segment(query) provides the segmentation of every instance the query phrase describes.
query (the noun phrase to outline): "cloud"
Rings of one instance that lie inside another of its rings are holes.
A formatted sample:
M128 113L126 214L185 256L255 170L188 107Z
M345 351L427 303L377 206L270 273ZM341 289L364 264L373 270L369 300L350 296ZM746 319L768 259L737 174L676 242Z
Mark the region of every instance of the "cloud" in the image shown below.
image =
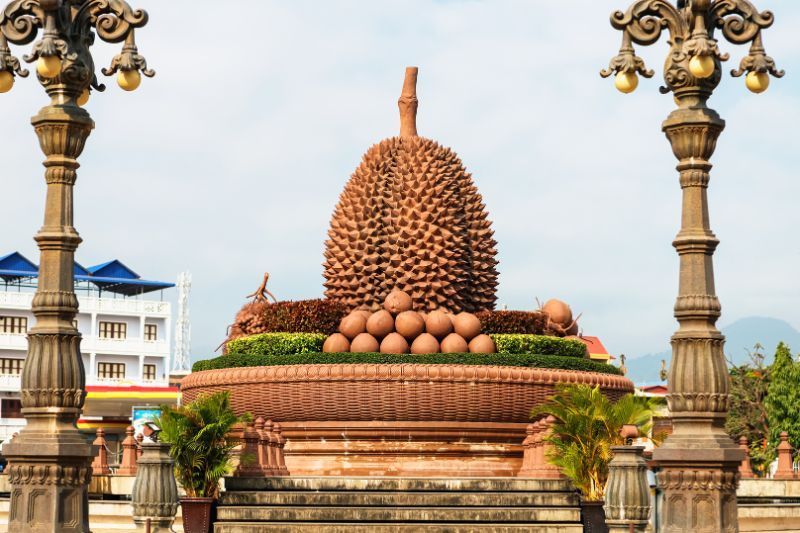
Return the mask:
M87 106L97 124L83 156L76 196L76 225L85 240L78 252L79 261L91 264L116 256L150 279L173 279L180 270L193 271L192 310L194 353L203 358L223 339L226 326L265 270L271 272L271 288L281 299L321 296L322 249L329 218L344 183L370 145L398 132L397 103L405 65L419 65L419 132L454 148L473 174L494 220L501 262L500 301L512 308L533 308L535 298L562 297L584 314L584 331L601 336L610 350L631 355L663 349L676 324L670 313L677 289L677 257L670 245L679 225L680 194L674 160L659 125L673 107L672 98L657 94L658 79L643 81L638 92L624 97L596 74L618 50L619 34L608 25L608 14L625 3L578 0L567 2L478 1L332 2L245 2L219 10L219 3L145 0L133 3L150 11L150 23L136 36L141 51L159 74L134 93L124 93L113 84ZM726 77L712 103L729 122L715 154L710 193L712 227L723 241L715 258L725 323L756 313L797 321L797 264L800 254L794 230L800 223L797 174L800 54L791 30L800 20L800 6L764 1L762 7L776 10L777 22L764 36L769 53L790 73L760 97L746 93L742 81ZM40 152L27 122L46 99L30 78L2 97L4 127L0 133L4 171L3 248L36 257L32 236L40 224L44 195ZM652 68L661 66L667 46L662 43L641 52ZM117 47L99 45L95 56L99 65L108 61ZM725 44L735 63L747 50Z

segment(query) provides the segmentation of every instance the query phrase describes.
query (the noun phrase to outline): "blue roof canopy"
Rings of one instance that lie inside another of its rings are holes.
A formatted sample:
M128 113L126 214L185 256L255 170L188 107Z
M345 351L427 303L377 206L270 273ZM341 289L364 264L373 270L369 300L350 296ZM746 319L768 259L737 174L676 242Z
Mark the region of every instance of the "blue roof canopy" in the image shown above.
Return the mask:
M86 268L75 261L73 270L75 281L93 285L99 290L129 296L141 294L174 287L174 283L144 280L136 273L118 260L115 259L101 264ZM28 279L38 278L38 266L17 252L0 257L0 277L7 283L19 283Z

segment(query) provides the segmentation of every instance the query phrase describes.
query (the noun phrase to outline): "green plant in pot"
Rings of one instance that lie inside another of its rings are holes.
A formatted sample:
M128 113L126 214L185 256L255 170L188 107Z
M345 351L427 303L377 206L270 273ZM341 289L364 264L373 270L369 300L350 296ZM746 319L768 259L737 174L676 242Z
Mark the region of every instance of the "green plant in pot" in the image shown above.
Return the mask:
M612 447L625 444L621 432L624 425L635 425L643 436L649 434L652 426L652 414L660 399L626 395L616 402L611 401L596 387L563 384L559 386L556 393L544 404L532 410L531 415L534 419L549 415L554 418L549 435L544 438L551 445L547 457L548 462L559 467L565 476L571 480L582 496L585 531L607 531L603 509L604 491L609 471L608 466L613 456Z
M154 422L161 428L160 441L170 444L170 454L174 460L176 478L187 494L181 501L185 533L208 533L211 526L213 505L219 494L219 480L233 471L232 452L236 444L226 438L236 425L250 421L251 415L237 416L231 408L229 392L225 391L203 396L188 404L176 407L163 406L161 416Z

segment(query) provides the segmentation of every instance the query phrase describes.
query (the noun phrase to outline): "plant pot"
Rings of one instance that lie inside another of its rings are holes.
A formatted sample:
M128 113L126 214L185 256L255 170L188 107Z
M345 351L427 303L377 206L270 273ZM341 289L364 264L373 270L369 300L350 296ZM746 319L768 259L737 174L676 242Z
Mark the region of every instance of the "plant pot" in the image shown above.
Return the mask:
M603 507L604 501L589 501L581 500L581 513L584 533L608 533L608 528L605 519L605 513Z
M213 522L213 515L215 499L210 497L182 497L180 501L182 513L183 527L184 533L209 533Z

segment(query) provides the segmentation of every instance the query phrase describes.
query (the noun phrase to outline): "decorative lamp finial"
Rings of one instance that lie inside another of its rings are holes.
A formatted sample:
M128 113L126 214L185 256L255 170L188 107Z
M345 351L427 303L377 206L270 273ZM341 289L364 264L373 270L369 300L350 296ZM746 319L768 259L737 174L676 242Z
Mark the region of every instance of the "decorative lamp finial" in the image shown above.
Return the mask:
M416 94L416 88L418 69L417 67L406 67L405 76L402 93L398 101L398 105L400 112L400 138L417 137L416 118L418 104L418 100Z

